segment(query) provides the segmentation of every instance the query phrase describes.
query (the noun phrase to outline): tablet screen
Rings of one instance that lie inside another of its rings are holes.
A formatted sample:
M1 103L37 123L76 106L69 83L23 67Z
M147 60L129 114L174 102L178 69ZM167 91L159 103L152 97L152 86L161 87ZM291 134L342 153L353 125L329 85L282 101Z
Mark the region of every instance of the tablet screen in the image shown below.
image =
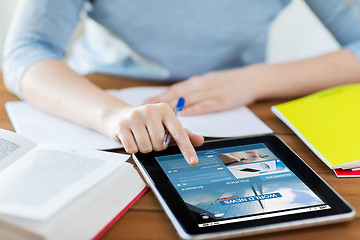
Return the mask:
M199 163L194 166L188 165L181 154L159 156L155 158L185 203L200 228L205 228L211 226L287 215L330 209L329 205L325 203L308 187L263 143L252 144L208 150L198 151Z

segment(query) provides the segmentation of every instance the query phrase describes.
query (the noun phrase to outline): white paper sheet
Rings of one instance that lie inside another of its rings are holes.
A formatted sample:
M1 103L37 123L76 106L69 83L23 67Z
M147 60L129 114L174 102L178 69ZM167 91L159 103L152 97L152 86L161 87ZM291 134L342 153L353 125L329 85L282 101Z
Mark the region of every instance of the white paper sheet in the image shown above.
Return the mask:
M111 139L104 135L81 126L48 114L36 108L25 102L19 101L15 102L9 102L5 104L6 110L16 133L20 134L30 139L37 144L48 143L56 143L88 148L93 149L111 149L122 148L122 145L117 141Z
M50 115L35 108L24 102L8 102L5 106L11 121L16 132L32 140L37 144L44 143L59 143L82 147L86 147L96 149L110 149L122 147L121 144L101 134L69 122ZM274 132L266 125L251 111L246 106L222 112L194 116L179 117L184 127L198 134L209 137L238 137L260 135ZM108 90L109 93L124 100L130 104L137 106L142 105L143 101L162 92L165 87L138 87L119 90Z
M249 109L246 106L241 107L225 111L200 115L194 116L179 116L179 118L185 128L186 128L197 134L208 137L232 137L253 136L271 133L274 132ZM161 93L166 88L162 87L137 87L135 88L129 88L121 90L109 90L108 92L113 95L124 100L128 103L137 106L142 105L143 101L148 98Z

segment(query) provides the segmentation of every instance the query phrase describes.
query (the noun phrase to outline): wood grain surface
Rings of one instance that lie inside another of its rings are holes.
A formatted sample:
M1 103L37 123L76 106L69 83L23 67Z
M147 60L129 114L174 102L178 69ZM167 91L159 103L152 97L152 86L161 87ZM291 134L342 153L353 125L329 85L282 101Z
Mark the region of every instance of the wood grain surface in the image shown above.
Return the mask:
M334 173L311 152L298 137L271 112L270 106L287 101L292 99L283 99L281 100L275 100L258 102L249 106L252 111L274 131L275 135L279 136L297 154L334 189L357 210L355 219L349 222L302 229L279 232L246 237L240 238L244 240L288 240L321 239L332 240L343 239L345 240L360 239L360 178L337 178ZM164 240L179 239L179 238L174 228L152 192L148 191L108 232L103 235L102 240L128 239ZM106 89L130 87L135 86L154 86L165 85L168 83L156 83L99 74L93 74L86 77L102 88ZM4 104L8 101L14 101L19 99L7 91L3 83L2 76L0 73L0 127L9 130L14 130L5 111Z

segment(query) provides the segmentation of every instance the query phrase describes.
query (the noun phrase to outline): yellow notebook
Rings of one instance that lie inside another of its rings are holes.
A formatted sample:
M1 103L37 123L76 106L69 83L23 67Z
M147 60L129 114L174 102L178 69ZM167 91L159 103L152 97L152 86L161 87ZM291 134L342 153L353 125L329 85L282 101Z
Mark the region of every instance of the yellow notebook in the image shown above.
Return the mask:
M277 105L272 107L272 111L324 162L331 168L349 168L360 167L360 84L349 84L324 90L289 102Z

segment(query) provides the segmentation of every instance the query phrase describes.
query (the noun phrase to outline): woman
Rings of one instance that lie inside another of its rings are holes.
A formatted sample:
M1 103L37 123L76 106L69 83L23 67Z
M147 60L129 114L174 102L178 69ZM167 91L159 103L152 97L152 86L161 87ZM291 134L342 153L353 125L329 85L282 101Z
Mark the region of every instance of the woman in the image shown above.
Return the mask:
M180 96L187 100L182 114L187 115L218 111L235 107L263 99L299 96L337 85L360 81L360 43L359 6L352 1L326 0L311 0L305 1L344 48L339 51L300 61L278 64L264 64L268 30L272 21L291 0L262 1L258 0L197 1L133 0L95 0L91 1L77 0L60 1L52 0L21 0L5 47L4 76L8 89L32 104L48 112L95 130L114 138L118 138L129 153L164 150L163 139L167 128L190 165L199 162L193 147L203 143L203 138L183 129L171 110ZM146 105L136 108L107 94L79 74L99 72L145 79L174 81L173 85L160 95L148 100ZM85 11L92 22L85 30L85 35L76 45L69 67L63 60L71 37L80 15Z

